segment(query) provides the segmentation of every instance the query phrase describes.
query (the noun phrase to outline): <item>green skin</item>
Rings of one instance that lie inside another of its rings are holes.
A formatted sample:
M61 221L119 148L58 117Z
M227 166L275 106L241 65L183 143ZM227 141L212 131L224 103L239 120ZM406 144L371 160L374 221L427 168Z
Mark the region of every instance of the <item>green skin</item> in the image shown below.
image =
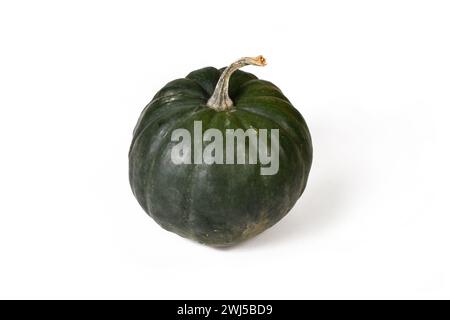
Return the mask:
M211 96L222 71L212 67L207 67L190 73L187 77L170 82L160 90L142 112L135 129L129 155L129 177L133 193L144 210L165 229L187 238L212 246L230 246L257 235L282 219L295 204L305 189L312 161L312 143L308 128L302 116L277 87L268 81L260 80L252 74L238 70L231 75L229 86L229 95L235 105L231 110L217 111L205 105ZM279 172L274 175L260 175L260 164L212 165L204 164L174 165L171 160L171 148L179 142L171 142L171 132L178 128L187 128L192 134L195 120L203 121L203 132L210 128L217 128L225 135L225 129L279 129Z

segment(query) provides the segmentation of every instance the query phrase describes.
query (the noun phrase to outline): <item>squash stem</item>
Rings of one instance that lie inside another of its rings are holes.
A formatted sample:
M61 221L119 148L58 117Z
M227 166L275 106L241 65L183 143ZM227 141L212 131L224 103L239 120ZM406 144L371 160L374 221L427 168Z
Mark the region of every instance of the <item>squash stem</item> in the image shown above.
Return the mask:
M260 55L256 57L245 57L238 60L233 63L226 68L221 75L216 86L213 94L207 102L207 106L217 111L223 111L231 109L233 107L233 103L229 96L228 90L230 77L237 70L247 65L264 66L266 65L266 61L264 57Z

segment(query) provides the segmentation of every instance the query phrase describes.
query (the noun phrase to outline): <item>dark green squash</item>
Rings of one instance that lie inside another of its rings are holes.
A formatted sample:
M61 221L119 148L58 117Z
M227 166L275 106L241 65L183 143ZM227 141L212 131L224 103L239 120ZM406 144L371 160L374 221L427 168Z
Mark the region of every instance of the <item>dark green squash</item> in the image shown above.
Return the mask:
M228 246L254 236L275 224L289 212L301 195L305 188L312 161L312 146L310 134L304 119L283 94L278 87L251 74L236 69L246 65L265 65L265 59L261 56L254 58L242 58L225 69L209 67L194 71L185 77L170 82L160 90L142 112L135 129L129 155L129 176L133 193L144 210L161 226L184 237L212 246ZM260 175L261 164L174 164L170 157L170 150L176 143L171 141L171 132L178 128L185 128L193 134L194 121L202 121L203 131L215 127L225 134L225 129L279 129L279 169L276 175Z

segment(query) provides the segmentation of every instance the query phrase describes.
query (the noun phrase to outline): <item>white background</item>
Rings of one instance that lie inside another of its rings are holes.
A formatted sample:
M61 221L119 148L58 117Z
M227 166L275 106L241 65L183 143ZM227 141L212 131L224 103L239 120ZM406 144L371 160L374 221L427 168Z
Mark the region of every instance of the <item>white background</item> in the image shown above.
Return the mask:
M0 12L0 298L331 298L450 298L450 207L449 203L450 73L450 3L441 1L162 1L1 1ZM266 68L249 67L245 70L277 84L305 117L310 127L314 145L314 163L306 192L289 215L266 233L227 251L204 247L163 230L144 213L133 196L128 183L128 152L132 131L142 109L165 83L204 66L223 67L239 57L264 54L269 64Z

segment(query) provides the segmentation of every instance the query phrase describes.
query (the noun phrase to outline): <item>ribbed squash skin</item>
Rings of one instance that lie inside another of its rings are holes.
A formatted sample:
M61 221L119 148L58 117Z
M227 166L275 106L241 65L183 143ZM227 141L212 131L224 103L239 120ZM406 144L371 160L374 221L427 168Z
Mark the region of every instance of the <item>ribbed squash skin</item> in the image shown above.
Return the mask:
M231 76L229 93L235 107L231 110L219 112L207 107L206 102L212 94L222 71L212 67L207 67L190 73L187 77L170 82L159 91L143 111L135 128L129 155L129 173L130 183L135 196L144 210L161 226L184 237L213 246L228 246L252 237L270 227L284 217L297 201L305 188L312 161L312 145L309 130L303 118L278 88L270 82L258 79L252 74L238 70ZM252 128L259 129L279 129L279 172L274 175L260 175L260 165L191 164L174 165L171 160L171 149L177 143L170 140L173 129L186 128L193 134L194 120L203 121L203 132L209 128L217 128L225 134L225 129Z

